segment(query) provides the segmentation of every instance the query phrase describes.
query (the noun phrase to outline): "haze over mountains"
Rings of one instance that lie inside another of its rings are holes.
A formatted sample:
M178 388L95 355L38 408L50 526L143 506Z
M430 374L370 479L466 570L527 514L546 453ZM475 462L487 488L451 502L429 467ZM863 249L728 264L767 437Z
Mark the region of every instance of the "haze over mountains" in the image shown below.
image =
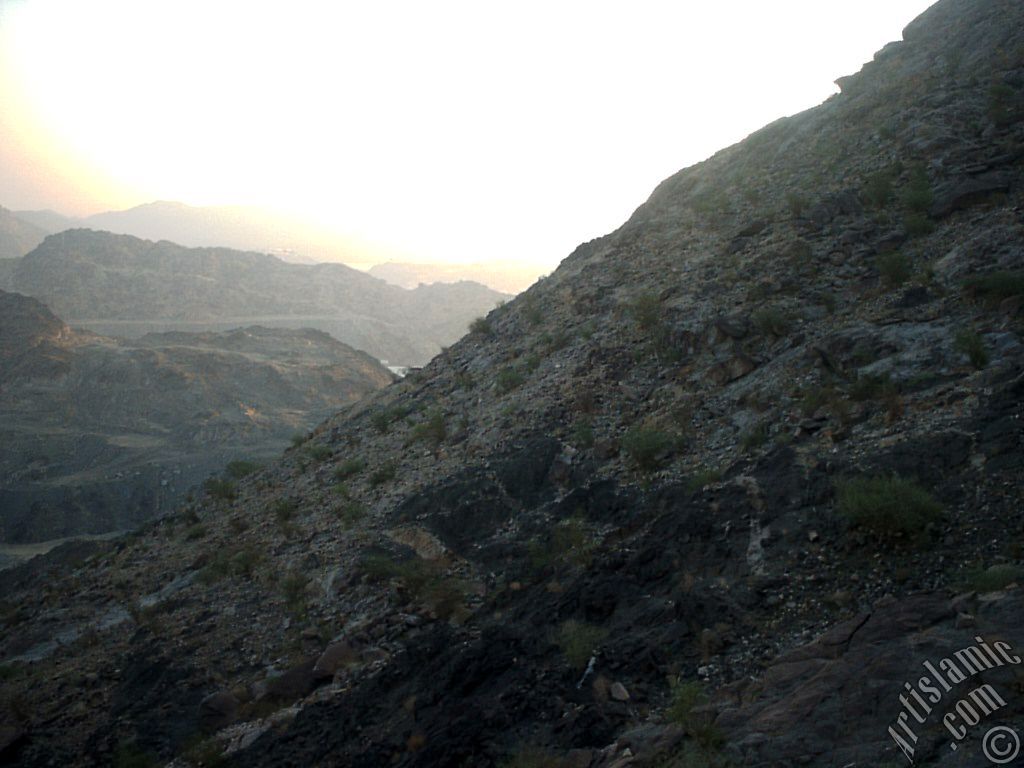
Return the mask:
M472 319L485 313L507 297L476 283L437 284L408 291L338 263L310 265L288 264L270 255L217 248L189 249L167 241L153 242L129 236L84 230L72 230L50 236L23 259L0 261L0 287L38 298L72 325L115 336L136 337L152 331L183 330L223 330L253 324L286 328L313 327L394 365L419 366L464 334Z
M818 108L781 120L662 182L619 230L577 247L551 276L496 310L421 370L325 420L302 442L225 494L211 492L120 540L65 548L0 575L1 758L25 768L94 765L385 768L790 768L798 766L986 765L983 734L1024 729L1020 664L987 664L975 645L991 639L1021 655L1024 619L1024 5L1018 0L940 0ZM129 300L145 285L119 278L119 241L71 232L79 256L69 258L49 239L24 277L54 283L68 264L79 282L101 274ZM952 657L975 659L927 717L906 714L924 660L948 668ZM177 287L187 298L223 272L246 276L229 253L189 270L196 253L158 251L190 278ZM980 692L993 696L985 721L963 717ZM265 302L258 278L236 288ZM963 738L949 729L950 717L964 718ZM134 264L140 246L123 241Z
M150 334L129 343L72 329L34 298L0 291L0 511L0 542L27 542L131 528L182 503L186 493L233 460L262 461L281 453L294 435L303 433L327 415L390 383L394 377L375 359L317 331L247 327L224 333Z

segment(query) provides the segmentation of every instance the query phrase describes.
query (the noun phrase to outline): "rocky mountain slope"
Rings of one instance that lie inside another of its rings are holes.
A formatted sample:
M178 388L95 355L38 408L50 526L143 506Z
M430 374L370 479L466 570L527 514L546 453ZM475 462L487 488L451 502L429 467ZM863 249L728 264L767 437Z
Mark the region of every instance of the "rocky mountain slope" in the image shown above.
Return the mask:
M368 270L369 274L404 288L413 289L422 284L458 282L464 280L476 282L509 294L518 294L532 285L537 279L550 270L537 265L517 263L473 264L446 264L388 262L375 265Z
M187 334L151 334L129 343L72 330L37 300L17 294L0 293L0 542L27 542L129 528L181 504L188 492L233 460L236 474L251 470L249 462L263 461L282 452L294 435L305 432L329 414L390 383L394 377L374 359L318 331L250 327L223 333Z
M272 256L217 248L188 249L166 241L152 242L128 236L85 230L72 230L52 235L15 265L6 276L6 288L37 298L73 325L109 335L135 337L150 331L225 330L249 324L289 328L314 327L395 365L420 365L463 334L472 320L496 306L505 296L473 282L429 286L407 291L340 264L299 265L286 263Z
M17 217L5 208L0 207L0 260L18 258L25 255L40 243L46 235L45 231Z
M275 464L242 482L234 499L205 498L119 542L54 553L0 577L7 608L0 648L8 700L2 753L23 765L580 767L902 765L910 748L917 764L982 765L989 726L1024 727L1020 665L1001 663L942 691L919 725L903 703L923 669L983 641L1024 649L1019 579L1024 571L1024 406L1022 161L1024 157L1024 6L1014 0L940 0L822 106L779 122L665 181L620 230L578 248L551 276L499 309L421 371L327 422ZM984 681L998 697L969 727L951 732L942 717Z

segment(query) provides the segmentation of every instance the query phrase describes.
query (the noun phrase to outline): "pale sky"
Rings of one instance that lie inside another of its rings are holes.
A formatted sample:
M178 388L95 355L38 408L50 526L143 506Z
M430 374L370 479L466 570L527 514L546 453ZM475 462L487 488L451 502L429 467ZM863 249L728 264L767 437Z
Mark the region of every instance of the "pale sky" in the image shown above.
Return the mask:
M932 0L855 0L575 1L361 2L226 0L0 0L0 205L16 209L49 208L80 216L161 199L198 205L253 204L299 215L419 261L520 260L554 265L577 245L620 225L663 179L781 117L816 105L835 92L834 79L855 72Z

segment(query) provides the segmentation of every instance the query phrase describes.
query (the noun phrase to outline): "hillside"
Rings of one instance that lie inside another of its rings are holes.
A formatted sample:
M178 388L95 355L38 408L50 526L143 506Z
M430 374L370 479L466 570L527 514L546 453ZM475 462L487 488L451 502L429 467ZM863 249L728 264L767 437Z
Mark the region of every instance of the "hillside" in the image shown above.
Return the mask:
M148 335L134 342L121 342L73 330L33 298L0 292L0 480L0 543L36 541L129 528L180 505L189 491L232 461L262 461L281 452L295 434L304 432L329 414L390 383L393 377L374 359L312 329L293 331L251 327L223 333Z
M667 768L693 766L877 766L914 764L983 766L982 737L991 726L1024 727L1019 666L983 664L931 700L930 717L908 717L925 660L937 665L981 641L1024 649L1024 419L1024 5L1014 0L940 0L818 108L782 120L665 181L619 230L581 246L551 275L497 310L423 369L320 425L306 442L240 484L234 500L206 496L123 540L53 554L0 575L6 608L0 651L8 695L5 754L23 766L99 764L463 768ZM984 681L1003 701L957 735L942 718Z
M151 331L219 331L250 324L287 328L314 327L394 365L421 365L464 333L472 320L493 308L505 296L475 283L430 286L407 291L340 264L299 265L286 263L270 255L219 248L186 248L166 241L152 242L129 236L83 230L72 230L51 236L16 264L6 278L7 288L39 299L74 326L113 336L137 337Z
M514 295L526 290L546 271L535 265L512 263L478 264L447 264L386 262L372 266L367 272L373 276L407 289L413 289L421 284L452 283L467 280L485 285L495 290Z
M0 260L18 258L25 255L40 243L47 233L42 229L24 221L5 208L0 207Z

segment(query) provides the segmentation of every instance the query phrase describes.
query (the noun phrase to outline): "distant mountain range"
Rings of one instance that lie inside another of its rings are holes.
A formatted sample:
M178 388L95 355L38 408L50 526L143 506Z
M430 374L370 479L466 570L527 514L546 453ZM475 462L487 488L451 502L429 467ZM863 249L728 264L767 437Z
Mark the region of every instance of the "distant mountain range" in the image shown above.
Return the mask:
M477 282L508 294L517 294L525 290L537 280L546 270L537 265L508 262L471 264L443 264L387 262L370 267L369 274L404 288L412 289L422 284L449 283L467 280Z
M199 207L171 201L158 201L123 210L108 211L81 218L69 217L51 210L14 212L16 217L49 235L78 227L131 235L156 241L166 240L190 247L222 247L272 253L284 260L299 263L314 263L325 260L360 261L372 260L373 256L366 253L366 246L356 245L339 234L311 224L300 219L249 206L221 206Z
M52 235L22 259L0 261L0 287L38 298L73 325L114 336L137 337L151 331L193 331L224 330L250 324L289 328L310 327L324 331L344 342L396 365L421 365L464 334L473 318L485 314L507 296L475 283L437 284L408 291L336 262L313 265L288 264L271 255L218 248L189 249L167 241L153 242L134 237L79 229Z
M318 331L248 327L225 333L151 334L130 343L74 330L34 298L0 291L0 510L0 541L31 541L127 528L180 503L188 490L233 460L264 460L280 453L294 434L304 432L326 416L393 381L392 375L374 359Z

